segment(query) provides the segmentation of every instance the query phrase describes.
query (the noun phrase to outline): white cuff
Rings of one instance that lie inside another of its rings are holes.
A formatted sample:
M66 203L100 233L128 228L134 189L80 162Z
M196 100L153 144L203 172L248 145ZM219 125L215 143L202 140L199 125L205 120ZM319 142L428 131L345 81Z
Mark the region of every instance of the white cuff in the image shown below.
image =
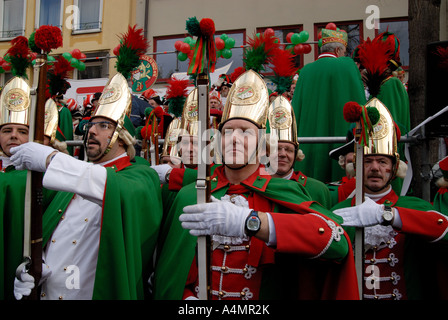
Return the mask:
M50 163L44 176L43 182L43 186L48 189L59 191L63 191L77 194L86 199L96 203L102 205L107 177L107 171L103 166L85 162L74 158L59 151L55 156Z
M275 224L272 217L270 213L266 213L268 218L269 228L269 241L267 244L266 242L267 246L272 247L276 247L277 243L276 232L275 228Z

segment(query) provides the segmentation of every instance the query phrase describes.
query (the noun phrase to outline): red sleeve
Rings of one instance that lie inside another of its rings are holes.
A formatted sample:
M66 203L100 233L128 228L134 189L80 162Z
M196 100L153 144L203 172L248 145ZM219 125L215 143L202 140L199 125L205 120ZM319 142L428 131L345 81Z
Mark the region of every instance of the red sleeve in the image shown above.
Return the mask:
M183 186L183 181L185 170L186 169L173 168L169 176L169 182L168 187L170 191L179 191Z
M274 222L277 240L277 252L291 253L300 254L309 257L315 257L323 253L331 243L333 236L333 230L327 222L325 218L317 214L312 213L304 214L291 214L271 213Z
M187 298L192 296L197 297L196 291L195 289L198 285L198 271L196 261L196 255L192 263L187 279L182 299L184 300Z
M437 241L444 237L448 230L448 220L446 216L438 212L434 211L422 211L399 207L395 207L398 209L401 220L403 225L400 232L423 236L425 238L429 241Z

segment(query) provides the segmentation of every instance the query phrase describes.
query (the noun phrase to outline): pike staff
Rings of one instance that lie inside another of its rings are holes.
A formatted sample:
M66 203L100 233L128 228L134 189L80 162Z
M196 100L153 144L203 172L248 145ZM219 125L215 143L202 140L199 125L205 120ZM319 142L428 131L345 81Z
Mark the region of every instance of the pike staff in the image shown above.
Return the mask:
M364 148L369 146L371 142L370 137L373 131L373 127L377 124L380 118L378 110L373 107L361 106L356 102L349 102L344 105L344 118L347 122L356 123L354 135L355 137L355 151L356 179L356 187L355 191L356 197L356 206L361 205L364 201ZM361 300L363 298L364 258L364 228L356 228L355 235L354 254L356 271L357 275L359 295Z
M200 23L196 18L190 18L187 22L187 31L193 36L198 37L190 63L188 70L188 74L196 76L198 92L198 119L199 123L198 134L198 172L196 185L197 191L197 204L210 202L211 190L210 179L211 163L210 159L203 159L204 152L207 148L207 144L210 140L210 120L209 97L209 72L214 72L216 60L216 48L214 39L215 29L214 21L207 18L202 19ZM197 245L199 286L199 300L208 300L210 291L210 237L199 236ZM205 141L205 146L202 145Z
M24 262L17 270L17 277L25 267L30 275L34 277L36 285L40 280L42 272L42 220L43 210L42 206L43 196L43 189L42 182L43 174L39 172L28 171L26 184L24 222L24 243L23 252ZM46 55L39 55L34 66L34 75L33 86L30 93L31 97L31 109L29 137L29 141L33 141L37 143L44 144L44 138L45 92L47 80L47 64ZM33 300L38 300L38 295L37 285L34 287L29 298Z

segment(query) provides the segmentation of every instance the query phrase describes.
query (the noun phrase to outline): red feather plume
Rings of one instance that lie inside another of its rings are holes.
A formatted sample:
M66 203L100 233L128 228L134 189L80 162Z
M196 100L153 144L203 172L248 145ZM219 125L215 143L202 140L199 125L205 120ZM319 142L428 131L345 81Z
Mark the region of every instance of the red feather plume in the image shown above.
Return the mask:
M284 50L280 49L275 51L272 57L272 62L273 66L272 69L274 73L278 76L283 77L293 77L297 71L298 68L295 66L294 59L295 55L288 50Z
M138 29L136 25L132 26L134 27L128 26L128 30L127 33L123 34L121 38L122 38L122 46L128 47L129 48L135 51L135 54L140 56L146 53L146 52L149 48L149 44L147 40L144 36L144 32L142 28Z
M369 37L359 48L359 59L361 64L366 70L366 84L368 88L371 95L375 97L379 94L380 89L382 82L390 75L385 71L387 71L391 53L390 50L390 46L386 42L380 41L372 41Z
M23 58L28 58L28 57L31 53L31 52L28 45L28 40L26 37L22 36L18 36L11 41L12 46L8 49L7 53L11 56Z
M166 93L166 99L169 99L179 97L187 97L188 93L188 92L187 88L190 83L190 80L180 80L176 78L171 78L173 79L168 80L168 85Z
M241 74L242 75L245 71L246 71L244 67L237 67L230 76L230 79L233 84Z

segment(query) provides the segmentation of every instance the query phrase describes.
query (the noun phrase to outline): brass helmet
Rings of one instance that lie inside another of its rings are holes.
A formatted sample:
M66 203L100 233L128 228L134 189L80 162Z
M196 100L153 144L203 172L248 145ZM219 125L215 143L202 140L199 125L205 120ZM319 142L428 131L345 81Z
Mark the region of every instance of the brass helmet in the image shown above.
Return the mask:
M280 95L270 104L269 109L268 117L269 121L271 139L275 139L281 142L289 142L293 144L298 147L297 127L294 112L291 104L288 99L281 95Z
M401 161L397 148L398 140L396 127L392 115L386 106L377 98L373 98L367 102L366 107L375 107L379 112L380 118L377 124L373 126L373 131L369 137L369 146L364 146L364 155L383 155L390 156L393 160L393 170L391 180L396 177L400 166L405 166L405 162ZM407 168L400 168L400 171L405 173ZM354 158L356 160L356 154Z
M126 78L120 73L118 73L110 79L103 92L99 100L99 104L92 118L99 117L105 117L115 122L117 126L109 144L108 151L113 146L122 130L126 130L125 126L125 122L131 111L132 103L132 97Z
M261 129L265 129L266 126L269 102L269 93L266 84L258 73L252 70L248 70L238 77L231 88L224 108L221 122L219 128L221 130L223 125L228 121L234 119L242 119L250 121L256 125Z
M45 105L45 122L44 135L50 138L50 144L54 143L56 139L56 135L58 127L59 116L58 107L54 100L52 99L48 99Z
M181 131L180 135L198 136L199 125L198 120L198 89L196 88L188 95L184 104L183 113L181 119L181 123L180 127Z
M296 161L302 161L305 157L302 150L299 149L299 144L298 140L297 127L295 116L291 103L287 98L282 95L274 99L270 105L268 115L270 135L267 141L270 146L272 141L281 142L288 142L294 145L295 149L295 157Z
M0 101L0 127L6 124L12 123L13 124L20 124L29 126L30 114L30 88L26 81L19 77L15 77L9 80L2 91Z
M174 118L171 122L167 130L165 137L162 154L161 157L167 156L181 160L181 158L179 154L178 143L178 139L180 134L181 126L181 120L178 118Z

